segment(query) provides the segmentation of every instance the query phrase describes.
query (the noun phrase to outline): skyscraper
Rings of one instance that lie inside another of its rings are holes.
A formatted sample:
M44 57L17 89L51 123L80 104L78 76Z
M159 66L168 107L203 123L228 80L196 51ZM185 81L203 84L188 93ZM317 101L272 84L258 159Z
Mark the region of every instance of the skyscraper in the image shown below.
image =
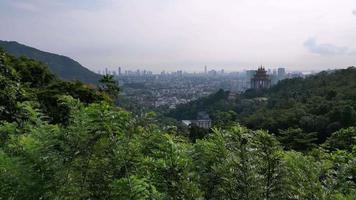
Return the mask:
M280 80L284 79L286 74L285 69L286 68L278 68L278 80Z
M118 76L121 76L121 67L118 67Z

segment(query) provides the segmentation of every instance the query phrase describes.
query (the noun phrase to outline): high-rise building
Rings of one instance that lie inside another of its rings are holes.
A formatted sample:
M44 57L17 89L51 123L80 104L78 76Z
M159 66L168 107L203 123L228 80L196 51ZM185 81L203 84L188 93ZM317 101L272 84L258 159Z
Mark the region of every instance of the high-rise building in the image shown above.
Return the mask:
M278 68L278 80L281 80L287 77L286 76L285 68Z
M205 66L204 69L204 73L207 74L207 66Z
M183 71L182 70L178 70L177 73L178 76L182 76L183 75Z
M121 67L118 67L118 76L121 76Z
M280 81L278 79L277 70L275 69L273 69L273 72L271 76L270 74L271 80L271 84L274 85L278 83L276 82Z
M256 70L247 70L246 73L246 77L249 81L256 73Z

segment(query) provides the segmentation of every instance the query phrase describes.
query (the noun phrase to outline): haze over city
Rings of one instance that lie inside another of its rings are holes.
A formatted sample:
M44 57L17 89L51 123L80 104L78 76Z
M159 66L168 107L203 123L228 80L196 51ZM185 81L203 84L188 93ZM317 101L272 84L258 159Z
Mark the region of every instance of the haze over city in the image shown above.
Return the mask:
M51 1L39 0L1 0L0 5L0 33L1 39L21 42L39 49L72 57L93 71L103 70L104 68L115 69L119 66L131 70L140 68L158 72L163 70L172 71L179 69L189 71L202 71L204 66L232 71L258 67L262 64L268 67L285 67L289 69L305 71L347 67L356 64L356 2L352 0L298 0L222 0L218 1L206 0L154 0L150 1L140 0L101 0L83 1L55 0Z

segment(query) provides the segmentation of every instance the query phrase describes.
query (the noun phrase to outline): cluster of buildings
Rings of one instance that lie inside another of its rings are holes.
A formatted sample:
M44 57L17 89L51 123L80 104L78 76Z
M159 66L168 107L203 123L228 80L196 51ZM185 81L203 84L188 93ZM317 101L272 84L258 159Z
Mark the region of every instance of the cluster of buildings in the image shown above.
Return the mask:
M256 70L250 70L246 71L246 73L245 82L246 80L250 82L249 88L254 89L263 89L270 88L272 85L277 83L277 82L286 78L290 78L303 76L303 74L301 73L294 73L286 74L286 72L285 68L282 68L274 69L272 73L271 74L271 70L267 70L262 66L261 66ZM182 123L187 126L195 125L201 128L207 129L211 128L211 123L212 125L211 118L210 120L209 115L204 112L199 112L196 120L182 120ZM205 73L207 73L207 69L205 66ZM244 82L243 80L242 83Z
M211 77L183 76L177 76L172 74L170 75L136 76L124 76L118 77L123 96L130 102L153 109L163 107L174 109L179 104L184 104L215 92L221 88L222 88L222 82L221 78Z
M153 72L148 70L139 70L141 69L133 70L128 70L122 71L122 68L120 67L118 67L117 70L110 70L107 68L104 69L106 70L100 70L99 69L98 74L104 75L105 74L110 74L116 76L148 76L152 76L153 74Z
M220 88L230 90L236 92L242 92L248 89L253 88L257 89L260 88L268 88L276 84L281 80L286 78L290 78L304 76L301 72L286 73L286 68L269 69L267 70L262 66L255 70L248 70L241 72L230 72L226 73L224 69L218 70L213 69L209 70L206 65L203 72L197 73L189 73L182 70L178 70L173 72L166 72L164 69L160 74L155 74L151 71L147 70L127 70L123 71L121 67L118 67L117 70L110 70L106 69L97 73L102 74L111 74L115 76L120 80L131 79L141 79L145 77L150 77L152 81L152 77L157 80L167 79L182 78L188 77L192 79L204 77L214 78L221 79ZM161 99L155 104L158 106L165 105L163 101L164 97L158 97ZM177 101L172 97L167 104L170 102L185 103L185 99L181 102ZM195 92L201 92L200 90ZM198 85L192 86L197 87ZM205 84L209 84L208 82Z
M119 81L124 98L136 105L150 109L160 108L165 107L173 110L178 104L184 104L213 93L220 89L228 90L235 94L241 93L248 89L259 89L268 88L284 79L289 78L304 76L301 72L287 73L285 68L267 69L261 66L256 70L247 70L240 72L225 72L224 69L218 70L212 69L208 70L208 66L204 66L204 71L197 73L189 73L182 70L171 72L162 71L161 73L155 74L151 71L147 70L122 70L121 66L114 70L107 70L99 71L99 74L110 74L115 76ZM210 128L211 124L211 119L199 113L197 119L191 120L184 120L183 124L193 124L203 128Z

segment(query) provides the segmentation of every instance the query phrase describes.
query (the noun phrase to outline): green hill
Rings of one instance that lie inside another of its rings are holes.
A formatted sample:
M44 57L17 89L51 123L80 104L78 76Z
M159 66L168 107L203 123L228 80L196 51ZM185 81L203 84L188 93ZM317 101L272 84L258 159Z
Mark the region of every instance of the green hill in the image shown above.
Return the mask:
M48 65L50 69L50 71L58 76L62 79L67 80L78 80L82 81L86 83L97 83L101 76L97 74L84 67L76 61L68 57L51 53L46 52L24 45L14 41L0 41L0 46L7 52L17 57L24 56L28 57L32 59L40 61Z
M66 81L58 79L57 77L53 75L45 64L25 57L16 58L15 56L7 54L0 48L0 124L2 120L14 122L20 118L19 113L22 109L20 104L26 102L30 102L34 104L36 108L42 111L48 121L52 123L56 123L65 122L68 118L69 111L68 108L62 105L61 100L62 96L66 95L85 103L92 103L108 99L105 95L95 87L83 83L79 81Z
M356 68L350 67L346 69L324 72L304 78L287 79L278 83L277 85L267 90L257 91L253 90L249 90L232 100L228 98L228 92L221 91L208 97L202 98L188 104L178 106L176 110L171 111L167 115L179 120L192 118L198 112L203 110L209 113L216 125L220 123L228 123L232 121L240 123L252 129L266 129L273 133L278 134L289 128L300 129L305 133L316 134L319 143L323 142L331 133L340 129L356 125ZM228 111L232 111L236 114L231 115ZM220 124L221 127L227 124Z

